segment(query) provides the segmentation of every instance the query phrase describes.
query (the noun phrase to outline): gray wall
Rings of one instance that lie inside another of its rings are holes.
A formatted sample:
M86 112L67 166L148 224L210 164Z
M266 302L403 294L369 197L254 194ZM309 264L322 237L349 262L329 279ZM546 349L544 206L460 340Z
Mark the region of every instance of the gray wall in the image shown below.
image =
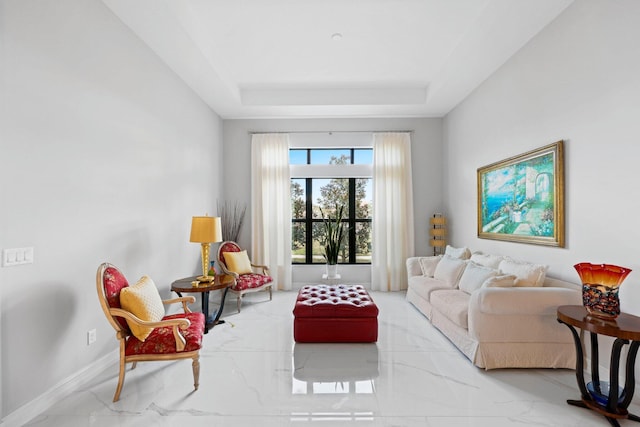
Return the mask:
M326 131L388 131L399 130L412 131L412 158L415 228L416 237L415 252L419 254L427 254L432 250L428 245L428 219L433 213L442 209L442 120L426 118L382 118L378 119L314 119L248 120L225 120L223 124L224 144L224 159L225 177L234 177L225 182L225 198L245 202L249 207L247 214L250 215L251 187L251 132L293 132ZM294 282L302 283L318 279L322 267L309 267L301 274L299 268L294 271ZM244 247L250 248L251 234L250 225L244 229L239 240Z
M3 249L34 246L35 262L31 265L0 268L2 417L12 412L117 348L117 341L98 304L95 285L95 270L102 261L114 262L134 283L142 274L151 274L163 297L169 297L171 280L198 272L200 246L188 242L191 215L214 211L221 189L222 121L99 1L58 0L54 2L14 1L0 2L0 41L2 49L0 168L0 245ZM89 347L86 343L87 330L97 328L97 342Z

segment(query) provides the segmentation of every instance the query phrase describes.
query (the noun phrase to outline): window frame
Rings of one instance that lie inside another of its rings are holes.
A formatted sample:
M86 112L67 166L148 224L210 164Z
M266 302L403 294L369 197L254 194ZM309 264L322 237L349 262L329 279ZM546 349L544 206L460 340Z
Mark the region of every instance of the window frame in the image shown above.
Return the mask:
M361 223L372 223L372 218L356 218L356 179L366 179L373 180L372 173L372 164L354 164L354 155L357 150L372 150L371 146L353 147L290 147L290 150L306 150L307 164L290 164L291 180L304 180L305 202L305 218L292 218L292 230L298 224L304 224L305 232L305 262L292 262L292 265L317 265L322 263L313 261L313 224L322 223L322 218L313 218L313 179L348 179L349 203L349 209L348 216L342 221L348 224L348 234L347 239L349 251L347 262L339 262L344 265L370 265L372 261L366 262L357 262L356 237L356 224ZM328 165L310 164L312 150L349 150L351 163L342 165Z

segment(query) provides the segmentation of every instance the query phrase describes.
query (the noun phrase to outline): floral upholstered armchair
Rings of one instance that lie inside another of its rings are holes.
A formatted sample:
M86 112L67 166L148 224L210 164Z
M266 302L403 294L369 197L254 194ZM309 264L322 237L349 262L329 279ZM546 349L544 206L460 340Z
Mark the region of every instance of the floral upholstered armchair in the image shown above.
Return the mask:
M272 290L273 280L269 273L269 268L263 265L253 264L249 259L246 250L242 250L237 243L230 241L225 241L220 246L218 252L218 263L224 273L233 277L234 282L230 290L237 295L237 308L239 313L243 295L250 292L269 291L269 300L272 300Z
M99 266L96 276L97 291L101 306L111 326L115 329L120 348L119 377L113 401L118 402L124 381L126 363L132 363L132 370L138 361L145 361L191 359L195 390L199 387L199 352L201 348L205 322L204 315L198 312L193 314L186 305L195 301L193 296L183 297L162 301L155 285L148 276L144 276L136 283L130 286L123 274L114 266L108 263L104 263ZM165 315L164 304L181 303L184 313Z

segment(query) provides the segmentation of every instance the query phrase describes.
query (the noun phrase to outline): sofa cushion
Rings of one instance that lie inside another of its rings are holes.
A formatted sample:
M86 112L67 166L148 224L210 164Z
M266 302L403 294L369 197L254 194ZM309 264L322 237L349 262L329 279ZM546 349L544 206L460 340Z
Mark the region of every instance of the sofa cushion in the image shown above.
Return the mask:
M429 302L430 296L433 291L443 289L450 289L449 285L445 282L424 276L414 276L409 278L408 282L408 286L417 294L422 298Z
M134 336L129 337L126 342L125 351L125 356L155 354L171 354L176 353L176 340L171 326L154 328L145 341L141 341ZM186 330L180 329L180 333L185 339L184 353L201 349L205 322L204 314L197 312L193 313L179 313L165 316L160 320L169 320L185 318L190 321L190 325Z
M498 269L500 263L503 259L503 257L499 255L484 254L477 252L472 254L470 260L480 265L488 267L494 269Z
M466 261L446 255L444 255L436 267L434 274L435 279L445 282L449 287L453 288L457 287L459 279L466 265Z
M517 278L515 275L497 275L492 277L487 278L483 284L482 283L482 288L499 287L515 287L515 282Z
M484 282L488 279L497 275L499 271L476 264L473 262L468 262L460 278L458 285L459 289L469 294L481 288Z
M419 259L419 264L423 275L429 277L433 277L434 275L435 269L442 257L441 255L437 255L439 256L421 257Z
M506 257L500 262L499 269L503 274L511 274L516 276L515 287L542 287L546 274L547 266L523 262Z
M268 275L259 274L255 273L249 274L242 274L235 280L235 284L230 288L234 291L241 291L249 289L256 289L261 287L273 281L272 277Z
M421 276L423 274L419 262L419 257L409 257L406 261L406 268L408 277L416 276L420 275Z
M449 245L447 245L445 251L445 255L448 255L454 258L457 258L465 260L470 258L471 254L470 250L466 247L459 248L455 248Z
M448 319L457 325L465 329L468 329L468 314L470 295L460 290L448 289L434 291L431 296L431 302L434 310L438 311Z

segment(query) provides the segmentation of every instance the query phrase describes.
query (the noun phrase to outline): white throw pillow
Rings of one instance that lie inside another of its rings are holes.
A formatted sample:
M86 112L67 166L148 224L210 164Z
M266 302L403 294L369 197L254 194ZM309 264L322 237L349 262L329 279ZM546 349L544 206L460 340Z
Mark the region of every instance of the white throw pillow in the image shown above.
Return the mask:
M497 275L499 271L476 264L472 262L468 262L460 278L458 285L459 289L469 294L481 288L484 282L488 279Z
M436 267L434 274L434 278L442 281L452 288L457 287L458 282L463 271L466 265L466 261L446 255L444 255Z
M498 269L500 263L503 259L503 257L498 255L484 254L478 252L472 254L470 260L480 265L488 267L494 269Z
M454 258L457 258L465 260L470 258L471 254L469 249L465 247L461 248L455 248L451 246L447 245L445 251L445 255L448 255Z
M547 266L529 263L515 260L507 257L500 262L499 269L503 274L511 274L516 276L515 287L542 287L546 274Z
M498 276L491 277L485 280L486 281L482 284L482 288L499 287L515 287L515 282L517 278L515 275L496 275Z
M439 256L421 257L418 260L423 276L432 277L434 276L435 269L442 257L442 255L437 255Z

